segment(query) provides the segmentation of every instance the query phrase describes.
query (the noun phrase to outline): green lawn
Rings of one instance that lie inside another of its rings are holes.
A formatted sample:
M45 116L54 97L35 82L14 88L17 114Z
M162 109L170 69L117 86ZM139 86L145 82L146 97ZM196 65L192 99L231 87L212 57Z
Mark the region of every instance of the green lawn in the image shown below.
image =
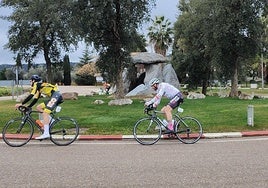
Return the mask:
M184 108L183 114L193 116L200 120L203 126L204 132L222 132L239 131L262 130L268 130L268 120L267 116L268 112L268 99L241 100L237 99L213 97L207 97L204 99L193 100L185 99L185 101L181 107ZM142 99L133 99L133 104L122 106L108 106L108 103L111 99L106 96L94 96L92 97L81 97L77 100L66 100L62 105L62 110L60 113L61 116L69 116L76 119L80 126L82 134L132 134L132 130L135 123L138 119L145 116L143 112L143 103ZM0 127L1 129L8 120L13 117L21 115L14 109L15 101L0 101ZM247 109L248 105L254 105L254 113L255 117L254 122L254 127L247 126ZM99 98L106 103L97 105L92 103ZM168 101L164 98L161 103L164 104ZM162 106L160 104L159 110ZM41 102L42 98L38 101Z

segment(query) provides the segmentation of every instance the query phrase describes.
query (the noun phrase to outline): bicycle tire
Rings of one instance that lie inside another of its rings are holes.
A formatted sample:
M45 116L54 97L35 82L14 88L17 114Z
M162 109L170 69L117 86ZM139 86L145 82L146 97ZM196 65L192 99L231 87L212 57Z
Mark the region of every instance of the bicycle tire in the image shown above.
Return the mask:
M175 129L175 133L177 137L182 143L189 144L193 144L195 143L201 138L203 131L201 123L195 118L189 116L185 116L180 119L176 118Z
M66 146L74 142L77 138L79 134L79 127L77 123L74 119L67 117L58 117L52 124L50 127L50 140L55 144L59 146Z
M24 117L20 117L9 120L3 128L2 135L3 139L6 144L13 147L20 147L24 145L30 141L33 135L34 131L33 125L28 121L26 120L24 123L23 118Z
M157 121L148 117L144 118L143 118L137 121L135 125L134 124L133 135L134 137L137 142L143 145L152 145L159 141L160 137L161 139L161 134L162 132L161 127Z

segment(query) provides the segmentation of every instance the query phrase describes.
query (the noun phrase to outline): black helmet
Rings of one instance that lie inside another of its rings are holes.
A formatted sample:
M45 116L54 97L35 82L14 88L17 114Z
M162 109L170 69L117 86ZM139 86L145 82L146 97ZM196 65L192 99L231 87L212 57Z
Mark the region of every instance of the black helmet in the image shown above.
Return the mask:
M37 82L41 81L41 77L40 77L37 75L32 75L31 78L31 80L35 80L33 81Z

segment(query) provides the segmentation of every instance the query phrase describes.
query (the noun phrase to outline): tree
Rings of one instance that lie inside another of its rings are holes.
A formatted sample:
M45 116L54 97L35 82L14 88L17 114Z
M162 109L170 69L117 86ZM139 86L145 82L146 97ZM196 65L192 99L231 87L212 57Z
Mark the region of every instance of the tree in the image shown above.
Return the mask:
M142 20L148 18L149 14L150 2L154 2L156 0L142 1L131 1L109 0L104 1L92 0L90 1L78 1L76 7L80 10L75 12L79 13L77 16L77 23L80 24L83 29L82 36L84 36L86 41L90 43L92 42L100 57L97 64L103 75L107 76L107 81L116 85L116 98L120 98L124 97L123 84L123 70L130 65L130 53L137 38L137 29Z
M98 72L98 68L97 70L96 64L95 62L91 62L91 63L84 64L82 67L77 70L76 75L76 80L75 80L78 85L94 85L96 82L95 74L99 73Z
M213 55L214 59L219 59L219 65L226 74L228 76L231 78L231 89L230 96L233 97L238 95L238 77L240 68L247 59L254 57L258 53L262 30L260 19L260 12L264 7L267 2L263 0L245 0L247 1L234 0L222 1L218 0L218 2L215 11L215 18L218 24L213 27L214 36L214 40L217 41L215 50L213 51Z
M84 50L81 58L80 59L79 66L82 66L89 63L94 58L93 54L93 50L91 51L89 50L89 46L87 43L86 46L85 50Z
M68 55L65 55L63 61L64 78L64 85L71 85L71 68L70 64L69 57Z
M206 1L199 1L191 1L187 3L181 0L179 8L182 13L181 15L174 25L174 35L173 56L172 63L177 73L181 79L187 82L189 89L195 89L202 84L202 93L206 94L208 82L212 68L212 64L210 54L210 49L213 45L210 44L211 32L208 28L210 27L211 22L211 18L207 17L207 11L211 5Z
M238 92L237 89L239 72L247 60L253 57L255 57L259 49L260 34L262 30L260 19L262 10L267 6L267 2L264 0L247 0L243 1L237 0L228 0L224 1L218 0L180 0L180 9L183 13L178 20L175 32L174 55L176 60L182 60L184 68L192 71L192 65L198 67L200 62L203 62L202 67L208 67L203 73L211 71L213 66L217 66L218 71L227 78L231 78L231 91L230 96L237 96ZM194 69L198 71L192 72L192 74L199 74L200 69Z
M72 1L66 0L56 1L52 0L38 1L27 1L7 0L3 0L0 5L6 7L11 7L14 11L11 16L6 17L6 19L14 23L9 30L9 41L6 47L15 52L19 52L24 58L26 62L31 63L38 53L42 52L46 63L47 75L47 81L51 82L52 78L52 74L51 65L53 61L59 62L62 48L66 51L70 50L70 45L77 46L78 38L72 34L72 28L71 26L73 22L71 15L71 11L73 10Z
M172 43L172 39L173 31L171 27L171 22L163 16L157 16L156 15L155 20L152 20L153 24L154 25L150 26L148 30L149 30L148 35L151 43L153 43L155 52L164 55L162 56L166 56L166 53L169 47Z
M18 53L16 59L16 66L20 68L22 68L21 57L20 53Z

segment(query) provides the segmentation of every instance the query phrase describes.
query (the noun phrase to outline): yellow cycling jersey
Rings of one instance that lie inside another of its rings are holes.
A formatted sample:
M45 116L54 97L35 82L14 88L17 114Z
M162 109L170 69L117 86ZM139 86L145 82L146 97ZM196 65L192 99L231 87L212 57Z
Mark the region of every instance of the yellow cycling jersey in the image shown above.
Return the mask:
M56 91L59 91L58 87L59 86L48 83L39 83L35 82L32 87L31 94L34 95L34 98L39 98L41 94L43 94L49 97Z

